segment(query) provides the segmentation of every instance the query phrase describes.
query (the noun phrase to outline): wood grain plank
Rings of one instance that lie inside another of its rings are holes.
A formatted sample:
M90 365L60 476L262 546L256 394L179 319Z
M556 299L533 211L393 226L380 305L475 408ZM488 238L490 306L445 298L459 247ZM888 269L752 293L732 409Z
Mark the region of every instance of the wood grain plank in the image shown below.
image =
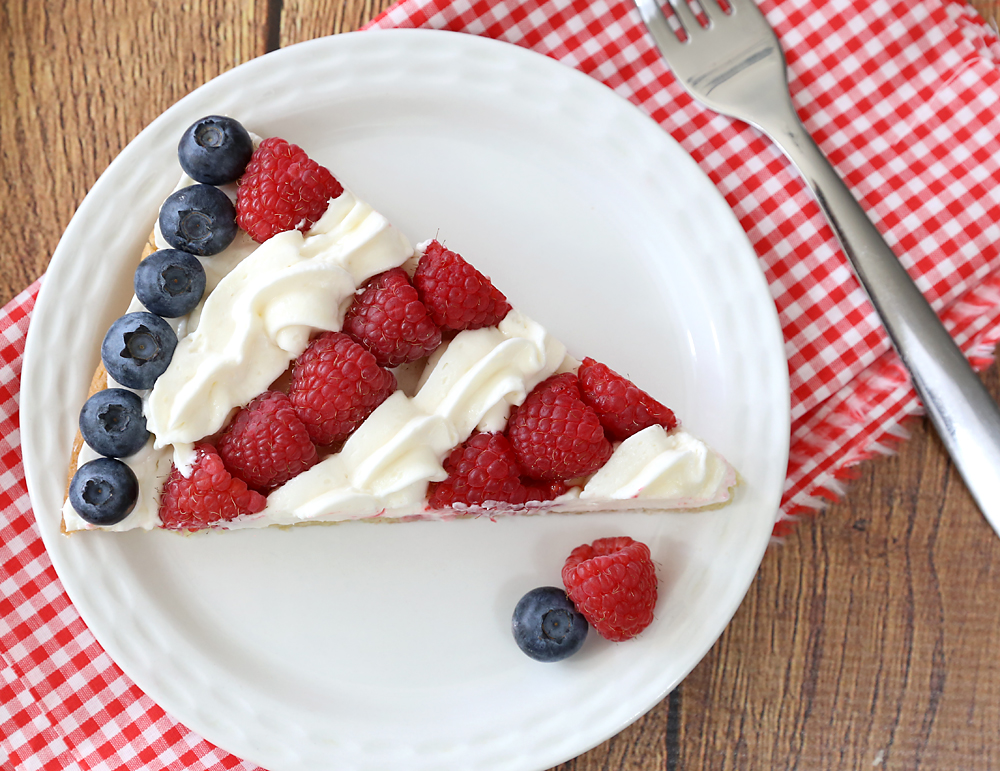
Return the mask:
M1000 22L1000 0L970 0L970 5L986 20L994 22Z
M149 122L184 95L214 76L265 52L267 0L192 0L182 5L154 0L110 0L106 2L9 0L0 10L0 200L19 204L0 206L0 279L0 302L6 302L43 272L65 226L85 194L114 157Z
M284 46L327 35L357 30L373 19L383 11L394 4L394 0L283 0L281 19L281 42Z

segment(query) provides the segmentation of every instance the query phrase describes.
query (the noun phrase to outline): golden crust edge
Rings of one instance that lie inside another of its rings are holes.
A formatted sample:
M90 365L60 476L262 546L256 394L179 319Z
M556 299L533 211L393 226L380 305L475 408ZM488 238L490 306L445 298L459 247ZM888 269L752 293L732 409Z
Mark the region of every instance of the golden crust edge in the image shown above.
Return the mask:
M69 487L73 477L78 469L79 455L84 443L82 435L78 428L73 442L70 461L68 467L66 483L64 494L64 503L69 499ZM88 399L98 392L108 387L108 375L103 362L99 362L92 378L88 393L86 398ZM155 232L151 232L141 252L139 262L157 250L155 242ZM66 529L65 517L61 517L60 531L67 536L72 533Z
M682 508L636 508L634 512L652 515L670 513L681 515L720 510L732 504L738 491L743 485L742 476L734 468L735 480L727 489L727 498L719 502L698 507ZM367 517L358 519L331 521L303 521L290 524L271 524L262 528L286 531L309 526L320 526L324 527L342 525L348 522L371 524L397 524L411 521L410 517ZM464 520L497 516L509 516L510 512L471 511L473 512L456 512L446 518L450 519ZM207 528L193 531L185 530L174 530L168 531L184 537L189 537L218 530L225 530L225 528ZM544 509L528 511L518 511L517 516L536 516L546 513ZM583 516L584 512L557 512L563 516Z

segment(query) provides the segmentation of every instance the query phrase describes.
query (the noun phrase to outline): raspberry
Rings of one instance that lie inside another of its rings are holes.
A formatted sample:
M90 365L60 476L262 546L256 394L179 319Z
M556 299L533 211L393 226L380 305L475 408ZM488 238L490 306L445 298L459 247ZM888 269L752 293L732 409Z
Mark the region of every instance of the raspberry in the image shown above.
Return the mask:
M654 609L657 599L657 579L649 548L645 544L626 537L603 538L573 549L562 570L562 579L568 595L578 609L601 636L612 641L622 641L636 636L652 622Z
M478 433L454 449L443 465L449 476L444 482L430 484L428 499L431 508L446 508L458 503L474 506L492 502L520 505L528 501L547 501L565 492L567 488L561 483L539 484L530 482L525 485L521 478L521 470L508 440L502 433Z
M232 476L226 469L215 448L206 443L195 444L196 457L190 476L185 478L176 467L172 468L162 491L159 509L159 515L163 528L171 530L199 530L211 527L220 522L231 520L243 514L254 514L263 510L266 504L266 498L256 491L250 490L244 482Z
M317 452L304 425L295 412L288 397L279 391L266 391L237 413L217 444L217 449L227 469L252 488L263 491L278 487L316 463L318 459Z
M582 401L577 376L570 373L549 377L533 389L522 405L515 410L508 423L507 433L518 461L527 475L540 480L565 480L587 475L604 465L610 456L613 448L604 433L596 412Z
M479 505L489 501L523 504L526 499L526 491L520 480L521 471L507 438L502 433L478 433L454 449L442 465L449 476L444 482L432 483L429 493L429 502L432 508L444 508L456 503Z
M622 440L652 425L662 425L667 431L675 428L678 422L673 412L628 380L606 366L590 358L585 358L578 371L581 393L583 401L595 409L605 430L612 438Z
M436 241L431 241L418 263L413 282L433 321L443 330L457 331L493 326L499 323L511 309L504 295L493 286L489 279L473 267L459 255L446 249Z
M560 481L539 482L528 479L522 478L526 492L526 502L542 502L551 500L567 492L568 488L567 485Z
M441 331L429 317L427 309L420 300L405 271L401 268L395 268L376 276L353 302L344 319L343 330L372 353L381 367L393 367L419 359L435 350L441 344Z
M293 365L289 393L290 400L297 414L304 424L312 441L321 447L345 440L396 388L396 381L392 374L378 365L373 355L345 334L328 332L314 339Z
M324 214L330 200L339 197L344 188L327 169L309 158L301 148L277 137L272 137L263 141L253 154L244 174L239 180L236 205L238 225L258 243L262 243L278 233L294 229L306 231Z

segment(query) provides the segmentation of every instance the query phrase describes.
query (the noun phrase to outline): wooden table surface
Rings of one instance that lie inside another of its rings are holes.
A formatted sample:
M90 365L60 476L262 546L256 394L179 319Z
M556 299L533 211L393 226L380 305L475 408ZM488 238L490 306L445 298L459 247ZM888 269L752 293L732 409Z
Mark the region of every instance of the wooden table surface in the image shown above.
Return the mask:
M675 691L629 729L559 769L563 771L702 769L1000 769L1000 541L981 517L932 429L918 422L901 453L862 465L845 498L817 517L800 523L784 543L769 550L742 607L711 652ZM0 299L5 303L40 275L78 203L112 159L151 120L185 94L220 73L276 47L359 27L389 4L388 0L207 0L165 3L154 0L4 0L0 16ZM999 0L974 0L984 17L1000 17ZM1000 398L1000 378L995 366L984 376L992 393Z

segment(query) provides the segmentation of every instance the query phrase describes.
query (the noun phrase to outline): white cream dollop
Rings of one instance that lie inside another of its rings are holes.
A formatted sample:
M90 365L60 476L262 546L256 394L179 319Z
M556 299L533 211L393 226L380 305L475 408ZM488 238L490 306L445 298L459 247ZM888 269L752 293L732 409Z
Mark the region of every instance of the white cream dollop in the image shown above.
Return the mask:
M222 278L201 309L197 329L179 342L169 367L152 388L146 404L147 427L156 435L156 446L184 448L222 428L233 409L245 405L274 382L305 349L314 331L339 331L345 311L360 284L371 276L404 263L413 252L407 240L381 215L345 189L305 237L300 231L287 231L270 238Z
M722 457L703 442L681 428L668 432L657 424L642 430L622 442L615 450L608 462L591 477L580 494L580 500L617 500L637 498L655 500L659 504L673 508L699 507L721 502L729 498L729 490L736 482L734 470Z
M521 404L534 386L556 371L566 357L565 347L541 326L516 310L511 310L498 326L462 332L435 353L414 399L415 404L427 413L441 415L454 424L463 442L477 426L481 431L501 431L505 428L510 406Z

